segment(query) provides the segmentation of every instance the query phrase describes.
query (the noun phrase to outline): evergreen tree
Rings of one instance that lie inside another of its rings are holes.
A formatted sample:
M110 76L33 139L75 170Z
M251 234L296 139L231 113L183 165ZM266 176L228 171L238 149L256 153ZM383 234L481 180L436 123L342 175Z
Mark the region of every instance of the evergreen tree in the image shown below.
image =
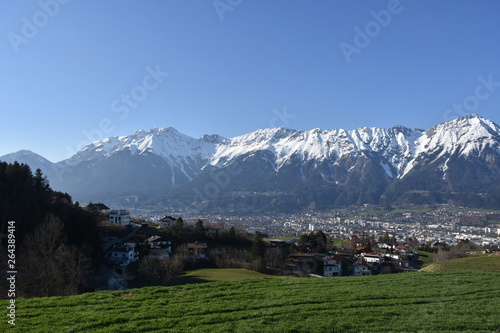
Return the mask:
M8 221L14 221L16 226L16 241L25 258L29 257L31 261L26 261L22 264L26 269L23 274L23 281L31 281L33 288L26 286L26 293L22 296L31 297L41 294L30 294L36 290L36 281L31 278L40 274L28 269L35 268L35 263L39 263L43 266L43 255L47 254L53 261L50 265L46 264L48 270L58 266L60 279L66 283L68 288L60 292L55 289L45 290L42 294L46 295L67 294L77 292L80 284L79 278L86 274L82 271L78 273L72 263L76 261L83 263L87 258L91 258L93 267L98 267L102 259L102 249L96 223L91 214L73 206L69 194L53 191L50 187L45 176L38 168L33 175L29 166L15 162L11 164L0 161L0 232L7 233ZM42 246L41 241L49 239L45 237L37 238L32 234L35 229L40 234L46 229L59 233L59 237L52 240L55 245L50 251L40 252L38 248ZM48 220L42 228L41 224L46 216ZM44 284L51 284L51 280L44 280ZM0 281L0 289L2 289L4 281ZM87 266L83 264L78 267ZM2 242L0 238L0 246Z
M41 169L37 168L39 169L36 169L33 181L34 183L35 190L39 192L46 191L49 189L48 181L46 176L42 173Z
M333 248L333 244L331 242L329 237L323 231L319 230L302 235L297 243L297 250L301 252L309 252L324 253L328 253Z
M178 217L175 222L175 226L178 231L181 231L183 229L184 223L182 217Z
M252 243L252 251L251 253L252 259L262 259L264 256L265 252L265 248L263 238L261 233L260 232L256 232Z
M236 237L236 231L234 227L235 226L231 226L229 230L228 236L230 237L228 238L235 239Z
M198 219L195 224L194 230L194 234L197 240L203 240L205 236L205 229L203 225L203 221L200 219Z

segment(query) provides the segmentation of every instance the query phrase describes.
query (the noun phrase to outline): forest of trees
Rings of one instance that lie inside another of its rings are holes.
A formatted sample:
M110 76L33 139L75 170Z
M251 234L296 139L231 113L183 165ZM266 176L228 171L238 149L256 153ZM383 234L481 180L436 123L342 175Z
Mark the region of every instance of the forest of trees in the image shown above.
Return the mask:
M33 174L29 166L15 162L11 164L0 161L0 226L2 235L7 235L8 221L15 221L16 257L16 266L18 273L18 295L24 297L64 295L74 294L84 290L90 274L97 269L103 258L102 250L95 220L91 213L83 210L72 204L71 195L51 190L46 178L39 169ZM0 239L0 251L6 255L7 245L5 236ZM6 280L2 279L0 284L4 284Z

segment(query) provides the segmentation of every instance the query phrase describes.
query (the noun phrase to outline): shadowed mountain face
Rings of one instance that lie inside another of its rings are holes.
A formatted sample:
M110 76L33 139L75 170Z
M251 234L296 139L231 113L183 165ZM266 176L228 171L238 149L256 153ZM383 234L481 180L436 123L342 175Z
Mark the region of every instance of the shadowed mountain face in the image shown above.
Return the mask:
M436 203L452 201L461 204L466 203L482 206L494 206L500 204L500 155L500 127L494 123L475 114L443 123L425 131L398 126L390 128L362 128L350 131L340 129L301 131L286 129L264 129L234 138L224 138L217 135L205 136L195 139L182 134L173 128L153 129L149 131L137 131L129 136L109 138L90 144L68 160L54 164L33 153L24 151L4 156L0 159L10 162L14 159L43 171L48 176L53 188L70 193L78 201L102 201L146 207L158 206L175 209L206 210L230 210L238 212L290 211L300 209L324 209L346 205L370 203Z

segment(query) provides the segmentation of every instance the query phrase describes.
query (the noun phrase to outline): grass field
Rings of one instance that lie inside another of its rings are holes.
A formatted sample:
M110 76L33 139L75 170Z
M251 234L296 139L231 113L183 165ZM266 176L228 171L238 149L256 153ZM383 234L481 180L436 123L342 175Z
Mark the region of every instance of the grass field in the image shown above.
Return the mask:
M422 271L435 272L439 271L446 272L453 271L474 270L491 271L500 273L500 255L491 254L487 255L474 256L458 259L450 260L439 262L434 263L422 269Z
M433 263L433 258L435 253L431 252L421 251L420 250L416 252L420 255L419 256L417 263L419 268L425 266L423 265L428 265Z
M188 271L180 278L176 282L177 285L183 284L198 283L210 282L233 281L239 281L244 279L267 278L281 278L278 276L268 275L249 270L243 269L200 269L196 270Z
M120 291L104 291L69 297L58 297L17 300L16 327L11 331L26 332L262 332L497 332L500 327L498 308L500 301L500 276L497 272L479 271L452 271L448 272L425 272L359 277L321 278L249 279L230 282L216 282L166 287L150 287ZM0 331L7 331L5 318ZM5 309L7 301L1 301L0 306ZM192 273L199 277L201 272Z

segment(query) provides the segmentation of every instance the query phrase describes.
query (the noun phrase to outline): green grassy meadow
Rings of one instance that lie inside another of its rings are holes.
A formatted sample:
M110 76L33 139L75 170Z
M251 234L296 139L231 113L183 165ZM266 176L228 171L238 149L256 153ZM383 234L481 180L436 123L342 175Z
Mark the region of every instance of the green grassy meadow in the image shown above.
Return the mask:
M500 255L492 254L487 255L471 256L465 258L449 260L445 261L439 262L434 263L422 269L422 271L435 272L443 272L458 271L469 270L490 271L500 273Z
M419 250L419 251L416 252L419 254L418 262L417 260L418 267L423 267L421 266L432 264L433 262L433 258L435 253L431 252L428 252Z
M197 270L188 271L176 281L176 285L196 283L212 282L231 281L239 281L245 279L268 278L283 278L281 277L272 275L268 275L253 271L244 269L201 269Z
M2 322L0 331L35 332L251 332L497 332L500 327L498 308L500 301L500 276L497 272L485 271L452 271L448 272L421 272L359 277L321 278L246 279L228 282L214 282L163 287L148 287L123 291L103 291L68 297L55 297L17 300L16 328L5 330L6 320ZM1 301L1 307L5 309L7 301Z

